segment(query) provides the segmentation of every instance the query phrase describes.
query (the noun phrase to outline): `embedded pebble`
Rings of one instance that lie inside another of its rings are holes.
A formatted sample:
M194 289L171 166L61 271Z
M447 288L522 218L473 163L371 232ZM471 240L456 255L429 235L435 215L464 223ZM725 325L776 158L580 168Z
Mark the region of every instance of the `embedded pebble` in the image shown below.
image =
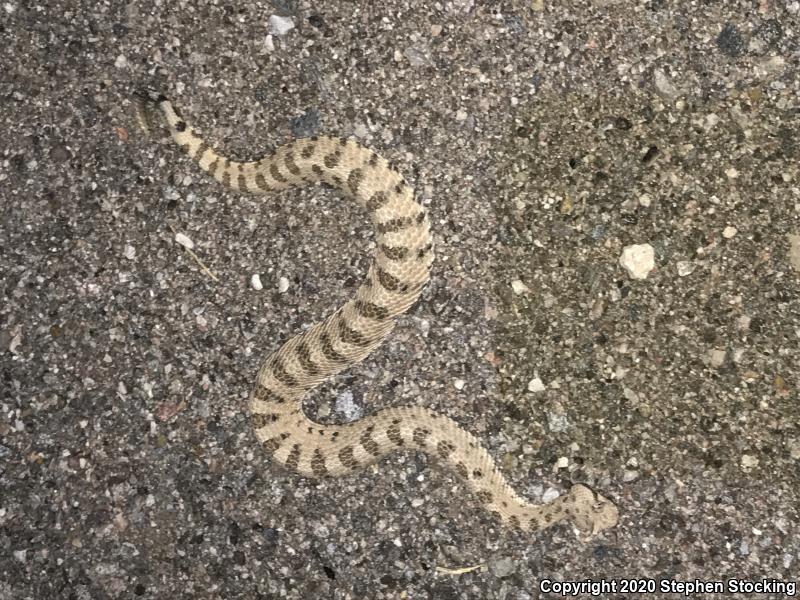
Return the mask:
M792 441L788 444L789 452L790 457L794 460L800 460L800 439Z
M281 293L285 293L289 288L289 282L288 278L284 277L280 277L278 283L278 292Z
M353 134L358 138L363 139L367 137L369 133L369 129L367 127L363 122L359 121L354 124L353 130Z
M624 387L622 392L625 399L635 404L639 403L640 399L638 394L630 388Z
M133 260L134 259L136 255L136 251L134 247L130 245L126 245L124 248L123 252L123 256L129 260Z
M405 50L403 54L405 57L413 67L417 67L432 66L433 64L428 52L427 49L419 47L410 47Z
M489 562L489 568L493 575L498 578L505 578L510 576L516 572L516 564L514 560L508 557L499 557L501 558L494 559Z
M531 290L520 280L518 279L511 282L511 286L515 294L520 295Z
M731 226L726 226L723 230L722 234L724 238L729 239L733 238L736 234L737 233L737 229L736 228Z
M536 393L541 392L546 390L546 386L545 386L540 378L536 376L536 378L530 380L527 387L528 391Z
M455 379L453 383L454 387L459 391L464 389L466 381L462 379Z
M684 277L690 275L695 269L695 263L688 261L678 261L676 265L677 272L680 277Z
M728 56L733 57L737 57L741 55L745 48L745 43L742 35L738 27L731 23L727 23L722 29L717 37L716 42L719 49Z
M707 360L708 364L715 368L721 367L724 363L726 355L726 351L718 349L710 349L707 354Z
M177 243L190 250L194 248L194 242L189 238L185 235L181 233L176 233L174 238Z
M271 15L268 20L270 29L274 34L280 36L284 35L295 27L294 20L290 17L284 17L276 15Z
M556 489L549 486L542 494L542 503L548 503L561 496L560 492Z
M363 409L355 403L353 394L350 390L346 390L339 393L336 398L334 409L337 413L342 414L349 423L357 420L363 416Z
M739 547L739 551L741 555L747 555L750 553L749 546L748 542L746 540L742 540Z
M758 457L754 456L751 454L742 454L742 460L741 458L742 467L745 471L754 467L758 467Z
M672 83L667 75L660 69L655 69L654 74L654 85L661 96L666 99L674 99L679 95L679 91Z
M258 291L263 289L263 285L261 281L260 276L259 274L253 274L251 277L251 285L254 289Z
M551 411L547 413L548 425L549 430L557 433L567 431L569 428L569 421L566 415L562 412Z
M646 279L648 275L655 265L654 258L654 250L652 246L648 244L637 244L624 247L619 260L620 265L625 269L630 277L634 279Z

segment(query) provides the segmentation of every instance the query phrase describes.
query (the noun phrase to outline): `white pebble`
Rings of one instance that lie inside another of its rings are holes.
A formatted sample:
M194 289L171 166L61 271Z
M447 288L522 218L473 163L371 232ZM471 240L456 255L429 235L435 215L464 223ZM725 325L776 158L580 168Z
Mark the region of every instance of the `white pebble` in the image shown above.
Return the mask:
M631 482L637 479L639 474L638 470L630 469L625 469L623 473L623 482Z
M411 504L413 508L417 508L423 505L424 503L424 499L420 498L415 498L411 500Z
M631 403L638 404L640 400L638 394L632 389L624 386L623 391L623 397Z
M660 69L656 69L654 72L654 84L659 93L666 99L674 99L679 95L679 91L672 83L665 73Z
M722 234L724 238L729 239L733 238L736 234L737 233L737 229L736 228L731 226L726 226L723 231Z
M179 244L190 250L194 248L194 244L192 240L185 235L181 233L176 233L175 237L175 241Z
M528 287L520 280L515 280L511 282L511 286L515 294L519 295L530 291Z
M711 113L705 116L705 121L704 128L707 130L711 130L719 123L720 119L718 115L714 113Z
M789 453L790 457L794 460L800 460L800 440L795 440L797 441L792 441L789 445Z
M413 67L422 67L431 65L431 61L426 48L408 47L403 54L405 57Z
M427 337L430 331L430 323L431 322L426 319L420 319L419 321L420 331L422 332L423 336Z
M363 414L363 410L359 405L355 403L353 393L347 389L338 394L335 401L334 410L341 415L343 415L347 422L352 422L361 418Z
M289 280L285 277L280 277L279 280L278 285L278 289L279 293L285 293L289 288Z
M509 577L515 573L516 569L516 563L511 557L500 557L490 561L488 565L490 570L495 577L499 579L503 579Z
M650 195L645 193L640 196L638 200L639 204L643 207L650 207L651 205L652 199Z
M251 285L255 290L259 291L263 289L263 285L261 281L260 276L259 274L253 274L251 277Z
M721 367L724 363L726 355L726 351L718 349L713 349L707 352L707 361L712 367L717 368Z
M124 257L130 260L134 259L136 255L136 251L134 247L130 245L125 245L123 253Z
M567 431L570 426L569 420L563 412L558 412L552 411L547 413L548 429L555 433L561 433Z
M689 261L679 261L676 265L677 270L679 277L684 277L690 274L695 270L695 264Z
M741 457L741 465L745 470L755 467L759 464L759 459L755 456L747 454L743 454Z
M269 16L269 22L270 30L275 34L280 36L285 34L296 26L295 25L291 17L283 17L276 15Z
M115 63L115 67L120 68L125 68L127 65L127 61L126 57L122 54L121 54L116 58Z
M648 244L638 244L628 246L624 248L619 260L620 265L625 269L630 277L634 279L646 279L648 275L655 265L654 258L654 250L652 246Z
M456 389L460 391L461 389L462 391L465 386L465 380L461 379L458 379L454 380L453 384Z
M369 130L363 122L359 121L360 122L355 123L353 128L353 132L356 137L361 139L366 138L369 134Z
M568 467L569 465L569 458L565 456L561 456L556 462L555 467L558 469L563 469Z
M542 503L548 503L554 500L560 496L560 492L553 488L548 488L542 495Z
M537 377L531 380L530 380L527 387L528 391L535 393L541 392L546 390L546 388L542 381L539 377Z
M270 34L265 37L264 46L265 50L269 52L273 52L275 49L274 40L272 34Z

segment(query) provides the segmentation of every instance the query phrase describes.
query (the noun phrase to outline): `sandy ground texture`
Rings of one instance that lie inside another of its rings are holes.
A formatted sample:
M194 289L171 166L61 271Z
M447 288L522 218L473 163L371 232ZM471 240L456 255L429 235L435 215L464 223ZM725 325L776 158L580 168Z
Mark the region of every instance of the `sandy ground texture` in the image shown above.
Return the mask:
M708 593L697 598L781 598L779 585L800 575L800 319L800 3L796 0L585 2L443 0L439 2L292 2L5 0L0 5L0 275L0 599L209 598L368 598L505 599L558 598L542 582L637 579L653 584L738 579L771 585L764 594ZM257 445L244 410L257 368L267 352L350 297L366 272L373 237L364 213L329 188L295 190L264 198L230 192L202 174L157 128L148 138L137 123L130 95L142 85L168 93L213 144L237 158L255 158L294 138L319 134L353 136L395 162L429 208L438 246L432 282L383 348L309 397L308 414L327 422L346 422L386 406L417 404L445 412L482 438L521 494L535 501L551 499L581 481L618 503L620 525L586 542L566 523L530 536L501 527L454 476L423 455L395 454L355 477L317 481L284 471ZM621 266L625 247L641 246L644 264ZM619 587L604 598L629 598Z

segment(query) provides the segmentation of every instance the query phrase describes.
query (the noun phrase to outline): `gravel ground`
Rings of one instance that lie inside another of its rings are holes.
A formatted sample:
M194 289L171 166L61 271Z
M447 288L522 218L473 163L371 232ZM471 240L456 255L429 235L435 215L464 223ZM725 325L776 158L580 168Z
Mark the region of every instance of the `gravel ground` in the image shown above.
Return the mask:
M658 580L796 581L800 572L800 368L800 4L797 0L593 2L365 2L105 2L7 0L0 7L2 129L0 259L0 599L186 598L557 598L540 588L543 581ZM530 536L504 529L483 511L454 476L421 455L397 454L355 477L317 482L280 469L257 447L244 410L258 365L269 350L352 295L368 263L372 235L363 214L330 190L311 188L259 199L229 192L204 176L157 130L148 137L137 124L130 93L142 85L163 89L217 146L238 158L254 158L295 137L319 134L354 136L396 162L430 208L438 246L433 280L387 344L362 364L325 385L309 399L308 412L323 421L344 422L382 407L414 403L446 412L482 438L521 492L538 502L564 492L572 482L588 483L619 504L620 525L585 542L566 523ZM631 244L652 248L653 263L636 278L618 262ZM783 598L776 586L762 594L707 593L697 597ZM194 241L194 257L174 240L178 233Z

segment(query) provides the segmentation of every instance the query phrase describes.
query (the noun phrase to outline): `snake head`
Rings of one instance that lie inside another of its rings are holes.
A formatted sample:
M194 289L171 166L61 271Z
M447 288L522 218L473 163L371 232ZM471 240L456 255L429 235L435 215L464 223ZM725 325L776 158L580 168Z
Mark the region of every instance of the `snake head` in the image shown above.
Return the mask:
M614 527L618 523L619 513L617 507L611 501L587 487L579 484L572 487L569 492L573 499L574 505L573 520L583 537L588 539L606 529Z

